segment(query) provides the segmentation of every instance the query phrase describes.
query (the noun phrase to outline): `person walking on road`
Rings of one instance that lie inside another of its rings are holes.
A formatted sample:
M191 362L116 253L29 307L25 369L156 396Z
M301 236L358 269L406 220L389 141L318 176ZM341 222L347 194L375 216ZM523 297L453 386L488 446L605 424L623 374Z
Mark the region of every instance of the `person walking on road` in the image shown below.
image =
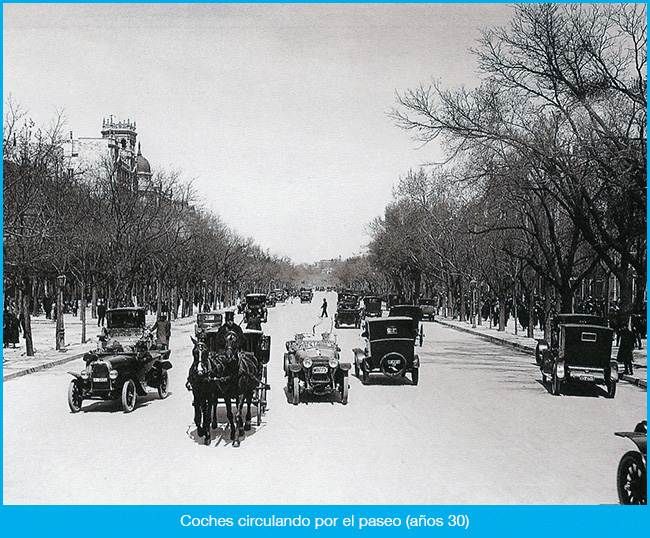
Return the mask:
M321 318L326 317L328 317L327 308L327 302L325 298L323 300L322 306Z
M171 324L166 315L162 313L160 317L151 329L156 331L156 344L159 349L169 349L169 341L171 333Z
M98 326L102 326L103 327L105 322L106 308L106 304L102 301L101 300L97 306Z
M620 343L617 358L617 362L623 362L624 366L624 375L633 375L633 367L632 363L633 359L633 351L635 343L634 335L631 329L627 326L623 326L618 333L620 336Z

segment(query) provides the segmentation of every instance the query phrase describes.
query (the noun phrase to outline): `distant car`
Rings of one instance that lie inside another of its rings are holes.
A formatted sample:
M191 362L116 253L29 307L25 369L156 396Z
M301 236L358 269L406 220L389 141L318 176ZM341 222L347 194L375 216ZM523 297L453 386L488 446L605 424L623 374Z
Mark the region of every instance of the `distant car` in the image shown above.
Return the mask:
M422 313L422 319L426 318L430 321L434 321L435 315L436 306L437 302L436 299L424 298L418 300L418 305L420 306Z
M563 386L573 383L601 384L605 386L607 398L614 398L618 379L618 364L611 356L613 330L607 326L606 321L598 316L583 314L557 314L551 323L551 341L538 340L535 355L541 371L542 381L545 385L550 379L552 395L560 395Z
M352 364L340 362L340 350L334 337L325 332L321 337L303 334L297 334L293 340L286 342L287 353L284 358L284 369L287 380L287 389L291 397L291 402L296 406L300 401L301 395L305 393L317 395L323 395L338 392L343 405L348 404L348 392L349 388L348 373Z
M366 296L363 301L364 303L364 313L365 317L382 317L382 301L381 297L375 296Z
M307 288L301 288L301 289L299 294L301 303L307 303L307 302L311 303L313 299L313 292L311 289Z
M415 351L415 344L416 336L413 330L413 319L408 317L389 317L378 319L366 320L362 335L366 340L366 345L364 350L357 348L353 349L355 356L355 375L360 378L365 385L370 382L370 374L378 370L385 376L391 378L403 378L410 372L412 384L417 385L419 381L419 358Z
M637 446L637 450L631 451L624 454L619 463L617 471L617 489L620 503L624 505L647 505L647 421L645 420L637 424L633 432L616 432L615 435L622 437L628 438Z
M335 327L339 328L343 325L353 326L357 328L361 327L362 315L362 309L360 305L360 298L357 293L343 292L338 295L337 308L334 318Z
M129 413L135 408L138 395L143 396L147 393L147 388L156 389L160 398L166 398L168 394L168 370L173 366L169 360L170 350L157 348L153 343L153 335L147 330L145 322L145 311L141 308L119 308L106 311L106 328L101 336L97 350L84 354L85 367L79 374L70 372L74 378L69 385L68 396L68 404L73 413L80 411L84 400L88 399L101 400L121 400L123 411Z
M423 344L424 334L422 325L420 323L423 316L422 308L420 306L401 304L390 307L389 316L394 317L398 316L408 317L413 320L413 328L415 337L421 347Z
M204 336L205 332L212 329L218 329L222 325L223 319L222 313L218 312L197 313L197 318L195 326L195 336L200 339Z
M268 322L267 299L267 294L252 293L245 296L245 301L244 318L247 324L250 317L259 317L262 323Z

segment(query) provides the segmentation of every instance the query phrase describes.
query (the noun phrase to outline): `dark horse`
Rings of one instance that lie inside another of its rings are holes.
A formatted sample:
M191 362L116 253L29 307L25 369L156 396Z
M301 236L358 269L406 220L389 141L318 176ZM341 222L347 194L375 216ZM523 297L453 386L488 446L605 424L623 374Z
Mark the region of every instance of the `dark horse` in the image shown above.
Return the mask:
M211 439L210 420L212 413L212 406L213 402L215 366L209 355L208 349L204 342L191 338L194 345L193 352L193 361L188 374L187 388L191 390L193 394L194 419L197 429L197 433L199 437L204 437L205 444L209 444Z
M237 412L237 423L239 436L245 435L245 431L251 430L251 405L254 394L262 382L260 378L261 365L260 362L253 353L240 351L238 355ZM245 424L242 416L244 403L248 405L245 420Z

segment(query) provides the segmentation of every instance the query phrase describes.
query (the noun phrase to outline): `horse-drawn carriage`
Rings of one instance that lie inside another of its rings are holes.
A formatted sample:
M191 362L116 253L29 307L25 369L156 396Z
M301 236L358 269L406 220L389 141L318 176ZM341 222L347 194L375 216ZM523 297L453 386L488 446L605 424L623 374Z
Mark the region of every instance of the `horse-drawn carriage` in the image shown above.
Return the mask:
M193 356L194 360L189 372L187 386L194 394L195 421L198 435L204 438L205 444L209 444L211 437L211 428L217 428L217 411L220 403L225 405L231 433L230 437L234 447L239 445L239 438L247 431L251 429L251 407L256 407L256 420L259 427L267 405L267 392L270 388L267 382L267 364L270 358L270 336L266 335L260 330L247 329L243 330L232 322L232 318L227 317L225 324L218 329L207 331L201 340L194 340ZM236 426L232 408L233 400L236 404ZM245 403L247 407L245 421L242 415Z

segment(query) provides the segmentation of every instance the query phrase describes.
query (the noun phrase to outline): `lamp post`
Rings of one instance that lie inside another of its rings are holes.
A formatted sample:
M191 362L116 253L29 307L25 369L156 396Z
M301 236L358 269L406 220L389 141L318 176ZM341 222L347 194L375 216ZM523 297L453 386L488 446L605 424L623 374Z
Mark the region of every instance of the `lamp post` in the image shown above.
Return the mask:
M471 284L472 302L472 310L471 314L472 318L472 328L476 328L476 289L477 281L473 278L470 283Z
M65 350L65 332L63 314L63 291L65 284L67 278L63 275L59 275L57 278L57 305L56 334L56 350L60 351Z

